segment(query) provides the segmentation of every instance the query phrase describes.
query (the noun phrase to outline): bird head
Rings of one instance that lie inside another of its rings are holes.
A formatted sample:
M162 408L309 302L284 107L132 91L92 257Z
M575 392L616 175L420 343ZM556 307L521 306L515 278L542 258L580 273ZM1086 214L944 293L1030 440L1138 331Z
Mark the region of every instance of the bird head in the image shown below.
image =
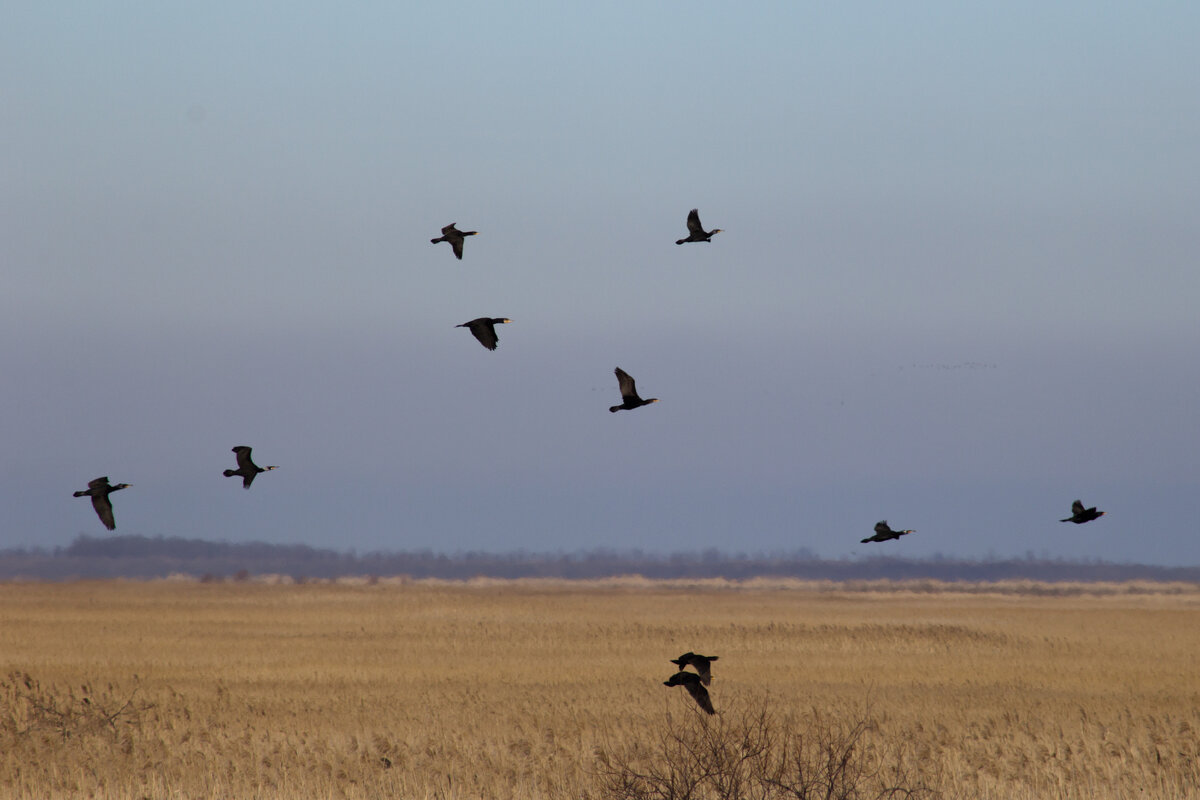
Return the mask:
M645 401L647 405L648 404L655 403L659 402L658 398L650 398Z

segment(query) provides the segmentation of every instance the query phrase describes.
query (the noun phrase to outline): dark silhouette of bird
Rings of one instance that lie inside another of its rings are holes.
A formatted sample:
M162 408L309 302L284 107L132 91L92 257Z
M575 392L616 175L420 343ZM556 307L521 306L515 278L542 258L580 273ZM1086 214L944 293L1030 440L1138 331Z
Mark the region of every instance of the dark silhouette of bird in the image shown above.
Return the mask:
M647 404L658 402L657 397L643 400L637 393L634 379L620 368L616 367L614 371L619 383L619 387L623 400L621 404L609 408L610 412L615 412L619 410L631 410Z
M671 678L663 684L667 686L684 686L703 711L709 714L716 714L708 692L702 684L700 676L695 673L680 671L669 677Z
M711 685L712 678L711 673L711 663L720 657L714 656L710 657L689 652L683 654L677 659L670 660L682 669L687 666L691 666L695 668L699 676L702 683L706 686Z
M876 523L874 528L875 534L871 537L861 540L862 543L875 542L881 542L899 538L915 531L911 530L903 530L897 531L890 528L886 520Z
M1059 521L1064 522L1072 522L1076 524L1082 524L1097 519L1107 513L1103 511L1097 511L1096 507L1085 508L1081 500L1076 499L1072 505L1072 516Z
M251 459L252 447L240 445L232 448L232 452L236 454L236 459L238 466L238 470L226 469L223 473L225 477L241 476L243 480L243 489L249 489L255 477L261 473L280 468L276 466L258 467Z
M456 227L456 223L452 223L441 229L443 236L431 239L431 243L449 242L457 259L461 260L463 256L464 237L478 235L476 231L459 231Z
M496 350L498 342L498 337L495 330L495 324L503 324L512 322L507 318L478 318L456 326L468 328L477 340L488 350Z
M711 237L716 234L723 231L720 229L714 229L708 232L704 231L700 221L697 209L693 209L688 213L687 224L690 233L686 238L677 240L675 244L680 245L687 242L711 242Z
M103 476L89 481L87 490L74 492L73 497L79 497L88 496L92 498L92 505L99 518L108 530L115 530L115 523L112 504L108 496L113 492L128 488L130 484L123 483L115 485L110 485L108 476Z

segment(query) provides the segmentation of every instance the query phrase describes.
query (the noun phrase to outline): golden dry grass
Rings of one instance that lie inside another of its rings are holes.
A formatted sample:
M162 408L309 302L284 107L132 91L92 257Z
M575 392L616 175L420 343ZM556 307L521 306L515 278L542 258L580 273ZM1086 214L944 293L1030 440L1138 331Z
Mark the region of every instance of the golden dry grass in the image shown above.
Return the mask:
M631 579L605 582L341 582L330 584L150 582L10 583L0 589L0 743L0 796L15 798L597 798L596 753L652 740L671 712L677 725L691 700L661 685L675 656L686 650L717 654L713 702L729 713L761 703L849 720L869 712L877 736L903 744L912 760L951 798L1200 798L1200 591L1193 585L968 585L863 583L846 586L788 581L657 583Z

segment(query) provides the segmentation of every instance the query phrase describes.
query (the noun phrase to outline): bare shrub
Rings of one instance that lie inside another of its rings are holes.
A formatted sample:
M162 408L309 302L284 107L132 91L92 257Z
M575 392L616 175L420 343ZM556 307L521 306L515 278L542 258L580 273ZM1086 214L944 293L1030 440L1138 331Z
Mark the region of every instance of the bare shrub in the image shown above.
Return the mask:
M0 742L11 744L37 731L50 732L64 740L81 735L100 733L117 734L121 725L137 725L142 714L153 706L136 700L137 687L126 695L110 684L98 690L89 683L81 685L79 689L44 686L27 673L13 672L0 682Z
M713 718L690 706L681 719L668 712L657 726L649 744L625 745L612 752L600 747L595 758L601 800L911 800L941 798L931 775L921 774L902 745L885 741L867 709L841 718L814 709L801 713L775 709L767 698L759 698L739 707L732 704Z

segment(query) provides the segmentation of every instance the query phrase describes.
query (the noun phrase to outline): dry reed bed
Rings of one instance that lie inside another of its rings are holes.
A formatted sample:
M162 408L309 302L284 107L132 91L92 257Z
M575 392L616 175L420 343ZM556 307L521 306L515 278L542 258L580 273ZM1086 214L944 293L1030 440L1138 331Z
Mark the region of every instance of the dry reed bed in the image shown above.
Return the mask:
M629 578L603 582L362 580L289 585L277 580L202 584L191 581L0 584L0 739L0 795L7 797L202 798L259 797L536 798L599 797L596 754L654 741L670 712L675 722L690 719L686 694L660 686L672 669L667 660L686 650L719 654L713 702L730 713L761 704L849 721L869 715L874 742L903 744L904 757L952 798L1200 798L1200 684L1194 663L1200 651L1200 590L1188 584L973 585L873 582L848 586L783 580L651 582Z

